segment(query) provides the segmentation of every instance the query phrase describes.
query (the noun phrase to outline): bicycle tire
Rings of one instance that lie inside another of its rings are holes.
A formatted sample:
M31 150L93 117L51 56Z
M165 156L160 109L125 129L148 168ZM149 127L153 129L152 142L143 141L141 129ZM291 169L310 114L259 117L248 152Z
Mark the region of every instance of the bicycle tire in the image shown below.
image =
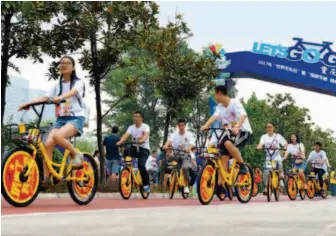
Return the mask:
M279 189L280 185L280 181L279 174L278 172L275 172L276 174L278 184L277 182L277 188L274 188L273 191L274 196L276 201L279 201L280 195L280 187Z
M253 192L254 178L252 169L249 165L245 164L246 168L247 166L248 172L243 176L249 175L249 179L251 180L250 185L250 189L245 191L248 191L247 195L244 194L245 197L246 195L246 199L243 198L243 193L241 192L241 188L243 188L243 186L235 186L235 191L237 198L238 199L240 203L247 203L251 200Z
M119 191L121 195L121 196L124 200L128 200L131 197L133 188L133 180L130 168L126 167L125 166L121 172L120 171L119 184ZM126 181L125 186L127 189L124 188L123 183L124 180ZM124 194L124 190L129 190L125 193ZM123 179L124 177L125 179Z
M233 199L233 192L231 187L230 187L226 184L225 183L225 187L227 194L228 192L228 197L231 202Z
M176 172L177 171L173 170L170 175L170 179L169 194L169 198L172 199L174 195L176 189L177 179Z
M324 194L321 194L321 197L324 199L326 199L328 195L328 183L325 179L325 181L323 181L323 186Z
M68 190L69 193L73 201L79 205L86 205L90 203L94 198L97 191L98 185L98 170L97 165L95 161L92 156L86 153L84 153L84 162L83 166L84 166L82 170L78 170L72 171L71 176L75 175L73 174L79 175L83 175L84 173L83 174L83 169L88 168L89 168L88 165L90 165L92 169L93 175L94 176L90 175L95 179L90 179L88 183L86 184L88 184L92 181L93 186L92 187L83 185L84 186L79 186L79 185L76 180L69 181L67 182ZM85 200L81 200L78 195L82 195L86 197L88 198ZM90 195L87 196L87 193L84 191L89 191ZM78 190L82 190L82 193L78 192ZM74 189L74 188L78 188L79 189Z
M218 173L217 171L216 176L215 192L215 193L218 198L220 201L224 201L226 197L226 191L224 187L219 185L218 184Z
M256 197L258 195L259 191L259 186L256 182L255 184L254 182L253 191L252 197Z
M306 196L306 191L304 185L305 185L304 182L303 182L301 186L303 185L303 186L300 190L299 188L299 195L301 200L304 200ZM300 179L297 181L302 181Z
M298 188L294 177L293 176L289 176L289 178L288 178L286 186L287 186L287 194L290 200L294 201L295 199L296 201L297 196ZM293 185L289 186L290 182Z
M214 195L214 191L216 183L216 178L213 184L209 186L209 181L212 181L212 179L206 179L208 173L208 176L212 177L213 173L210 172L215 171L217 172L216 168L213 163L209 162L207 162L202 169L200 177L198 178L197 185L198 189L197 187L198 198L202 205L208 205L212 200ZM203 198L205 194L208 197L205 199ZM205 187L208 189L203 189ZM204 182L205 180L206 182L206 183Z
M273 191L272 182L272 171L269 171L268 175L267 179L268 177L267 188L267 198L268 202L270 202L272 197L272 189Z
M307 185L307 195L309 199L313 199L315 196L316 189L315 186L314 180L310 178L309 180L308 178Z
M226 192L225 188L224 188L221 186L216 185L215 189L215 193L216 195L220 201L224 201L226 198Z
M26 200L20 202L11 198L11 193L8 193L8 182L6 182L7 178L6 174L12 175L14 180L15 173L9 173L8 166L11 170L13 168L9 163L14 160L14 169L16 166L16 162L18 161L19 155L15 160L15 154L18 155L21 153L22 155L26 154L32 158L33 151L27 147L21 147L17 147L7 152L4 157L2 161L1 174L2 175L1 182L1 193L5 200L11 205L15 207L25 207L33 203L38 195L40 191L41 183L41 175L43 174L43 170L38 164L35 159L33 160L35 164L34 170L38 172L35 175L35 180L33 184L36 185L32 188L35 189L30 194L31 196ZM27 180L32 177L33 171ZM21 190L22 190L23 185L21 185ZM20 198L22 193L20 192Z
M184 191L184 187L181 187L181 194L183 199L187 199L189 195L189 193L185 193Z
M150 194L150 192L145 192L143 188L143 185L140 185L140 193L143 199L146 199L144 200L148 199L148 198Z

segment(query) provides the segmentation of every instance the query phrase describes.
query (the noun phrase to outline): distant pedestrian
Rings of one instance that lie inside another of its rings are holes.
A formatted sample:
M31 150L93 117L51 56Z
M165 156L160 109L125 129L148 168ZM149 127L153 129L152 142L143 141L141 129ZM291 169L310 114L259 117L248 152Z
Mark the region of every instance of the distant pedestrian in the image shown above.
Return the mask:
M106 137L105 138L103 142L104 147L105 151L105 155L108 173L109 173L109 178L111 182L115 182L116 180L116 175L119 174L120 170L121 154L120 156L119 147L115 144L120 141L120 137L118 136L117 135L119 128L114 126L113 128L112 126L112 134Z

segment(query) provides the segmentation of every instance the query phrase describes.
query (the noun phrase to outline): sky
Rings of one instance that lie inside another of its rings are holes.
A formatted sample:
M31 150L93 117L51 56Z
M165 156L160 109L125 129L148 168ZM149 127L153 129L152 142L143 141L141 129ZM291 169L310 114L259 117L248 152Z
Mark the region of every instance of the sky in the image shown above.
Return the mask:
M227 52L246 50L251 50L254 42L264 42L289 46L293 45L292 37L301 37L306 41L315 42L330 41L335 43L332 47L336 52L336 33L335 16L336 2L215 2L207 1L205 2L157 2L160 6L160 13L159 20L161 24L166 24L169 19L173 19L176 12L183 15L193 33L193 37L189 41L190 47L197 50L212 43L220 42ZM254 91L258 98L265 98L267 93L291 93L298 106L309 108L313 122L325 129L333 129L336 133L336 97L321 94L246 78L237 81L238 98L248 99ZM48 81L46 76L51 58L45 57L44 64L34 64L29 60L12 59L14 63L20 67L21 72L20 76L29 80L32 88L49 89L54 83ZM88 87L87 98L88 102L91 107L95 106L93 89ZM91 109L90 131L95 128L95 109ZM83 78L88 74L77 65L76 70L79 77ZM11 75L16 75L14 71L10 71ZM78 54L73 57L78 58Z

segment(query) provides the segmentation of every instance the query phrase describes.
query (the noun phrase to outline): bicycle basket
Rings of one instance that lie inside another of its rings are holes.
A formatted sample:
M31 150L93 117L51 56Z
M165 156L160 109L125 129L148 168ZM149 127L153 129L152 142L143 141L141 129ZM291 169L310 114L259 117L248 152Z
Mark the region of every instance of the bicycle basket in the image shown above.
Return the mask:
M33 127L28 127L24 124L20 124L13 124L5 126L4 131L5 138L9 141L16 143L27 143L35 145L39 144L43 139L43 135L49 133L44 130L40 130Z

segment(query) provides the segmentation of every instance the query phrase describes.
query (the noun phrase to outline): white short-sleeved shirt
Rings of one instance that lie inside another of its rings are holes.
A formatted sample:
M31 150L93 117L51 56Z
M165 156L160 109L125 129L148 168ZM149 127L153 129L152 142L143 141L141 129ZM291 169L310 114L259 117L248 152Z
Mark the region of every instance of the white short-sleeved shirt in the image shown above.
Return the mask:
M323 169L324 165L326 164L328 160L325 151L321 150L318 152L317 153L314 149L310 154L307 161L313 163L313 167L321 169Z
M286 145L287 143L285 139L284 139L282 135L274 133L271 137L267 134L262 135L259 143L260 145L264 145L265 148L280 148ZM266 154L266 160L271 160L271 156L269 155L273 153L272 157L273 159L277 159L278 161L282 160L280 154L278 150L265 150ZM269 153L270 151L270 154Z
M304 145L301 143L294 144L290 143L287 148L287 153L291 155L296 155L300 157L302 157L302 153L304 153L305 149L304 150Z
M247 114L245 110L240 101L235 99L231 99L229 103L228 107L224 107L224 105L222 104L218 104L215 111L214 116L215 116L217 120L221 121L222 125L229 125L230 128L233 128L234 125L237 124L240 119L241 115L247 115ZM252 135L252 129L250 125L248 117L247 116L241 127L240 126L241 131L248 132Z
M178 132L180 131L176 131L170 136L169 140L172 144L172 147L175 149L186 149L191 145L195 145L195 140L191 132L187 131L182 135Z
M81 80L76 80L72 87L76 89L78 94L67 99L65 103L61 103L59 107L57 108L56 109L57 116L72 116L81 117L79 116L85 117L85 109L83 105L84 103L83 98L84 86L85 86L83 81ZM60 83L58 82L50 89L46 95L48 97L52 99L53 98L59 96L60 88ZM68 82L62 82L62 94L63 94L70 91L70 81Z
M138 129L135 124L130 126L127 130L127 133L130 134L133 140L134 141L138 139L143 137L145 134L145 132L150 132L150 128L147 124L143 123L142 124ZM148 137L143 144L140 145L140 147L150 150L149 139L149 135Z

